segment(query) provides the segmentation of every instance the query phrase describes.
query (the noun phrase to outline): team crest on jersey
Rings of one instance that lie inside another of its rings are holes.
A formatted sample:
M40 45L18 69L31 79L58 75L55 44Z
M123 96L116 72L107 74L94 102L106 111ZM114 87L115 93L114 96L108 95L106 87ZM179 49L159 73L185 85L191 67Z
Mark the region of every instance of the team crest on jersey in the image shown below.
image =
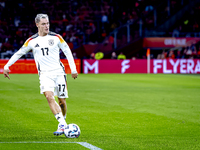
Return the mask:
M51 39L48 41L50 46L54 45L54 41L55 40Z

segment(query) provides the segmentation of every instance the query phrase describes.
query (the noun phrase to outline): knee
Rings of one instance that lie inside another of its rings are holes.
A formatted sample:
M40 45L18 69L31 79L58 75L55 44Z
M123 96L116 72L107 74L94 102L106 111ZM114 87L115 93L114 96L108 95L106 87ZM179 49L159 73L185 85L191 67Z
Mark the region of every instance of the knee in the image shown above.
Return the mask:
M51 94L53 93L44 93L44 94L46 98L49 103L55 100L53 95Z

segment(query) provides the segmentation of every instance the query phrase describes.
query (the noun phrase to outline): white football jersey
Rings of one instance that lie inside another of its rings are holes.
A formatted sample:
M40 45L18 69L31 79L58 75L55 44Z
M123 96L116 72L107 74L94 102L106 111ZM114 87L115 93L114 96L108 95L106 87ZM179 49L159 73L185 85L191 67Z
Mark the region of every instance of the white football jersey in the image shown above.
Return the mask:
M68 45L60 35L52 32L50 32L45 36L39 36L38 33L34 35L27 39L23 46L13 55L3 69L7 69L13 64L23 55L32 50L37 68L39 73L44 73L46 72L51 73L60 72L65 73L64 69L64 65L61 63L60 58L60 49L61 49L67 58L72 73L77 73L76 67L74 61L71 51Z

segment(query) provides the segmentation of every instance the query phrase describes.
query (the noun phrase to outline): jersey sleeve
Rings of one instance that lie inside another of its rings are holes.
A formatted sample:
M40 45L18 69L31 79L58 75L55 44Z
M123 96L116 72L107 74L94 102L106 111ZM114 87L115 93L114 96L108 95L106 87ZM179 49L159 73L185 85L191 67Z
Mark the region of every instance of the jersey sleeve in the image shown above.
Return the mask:
M59 39L60 40L59 45L59 47L63 52L67 58L71 71L71 73L77 73L76 67L73 56L72 55L71 51L68 45L65 41L60 35L56 35Z
M9 69L9 67L17 61L20 57L24 55L29 51L31 50L30 45L29 47L29 43L31 39L30 37L19 50L12 56L4 67L4 69Z

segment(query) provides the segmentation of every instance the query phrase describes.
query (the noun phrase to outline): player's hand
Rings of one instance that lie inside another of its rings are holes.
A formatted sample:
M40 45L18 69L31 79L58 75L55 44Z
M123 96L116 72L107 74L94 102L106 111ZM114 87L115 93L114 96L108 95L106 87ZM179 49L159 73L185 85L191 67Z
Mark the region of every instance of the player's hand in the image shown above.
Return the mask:
M6 78L10 79L9 74L9 69L4 69L4 72L3 73L5 78L8 77Z
M72 74L72 78L76 79L78 75L78 73L72 73L71 76Z

